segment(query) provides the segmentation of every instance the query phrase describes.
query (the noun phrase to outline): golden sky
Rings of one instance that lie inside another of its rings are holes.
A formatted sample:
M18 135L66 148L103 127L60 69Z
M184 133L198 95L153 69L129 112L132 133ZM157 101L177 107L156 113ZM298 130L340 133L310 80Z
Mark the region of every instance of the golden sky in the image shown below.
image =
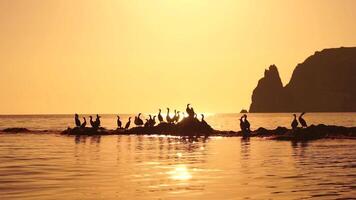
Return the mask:
M202 112L238 112L243 108L249 108L252 91L268 66L275 63L278 67L284 84L288 82L295 66L317 50L325 48L345 46L356 46L356 1L352 0L230 0L99 0L0 0L0 114L11 114L98 113L122 113L155 112L157 108L173 107L183 109L187 102L192 103L196 110Z

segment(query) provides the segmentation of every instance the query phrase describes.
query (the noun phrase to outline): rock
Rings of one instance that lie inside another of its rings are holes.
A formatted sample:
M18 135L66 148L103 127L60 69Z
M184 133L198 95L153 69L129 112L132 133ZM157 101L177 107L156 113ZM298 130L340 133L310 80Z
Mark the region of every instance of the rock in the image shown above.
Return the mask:
M13 133L23 133L30 132L30 130L26 128L7 128L3 130L2 131L2 132Z
M242 113L247 113L249 112L245 109L243 109L239 112Z
M356 88L354 85L356 74L356 47L351 47L347 48L343 48L326 49L316 53L308 58L302 63L297 65L292 75L290 82L283 88L277 68L273 65L265 72L265 76L259 82L252 95L252 101L249 112L338 112L356 112Z

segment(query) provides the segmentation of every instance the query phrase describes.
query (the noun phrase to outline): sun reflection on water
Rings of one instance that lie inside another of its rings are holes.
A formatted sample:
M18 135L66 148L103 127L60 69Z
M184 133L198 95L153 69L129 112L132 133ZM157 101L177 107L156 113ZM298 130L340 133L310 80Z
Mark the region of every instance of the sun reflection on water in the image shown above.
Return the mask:
M168 172L168 175L169 173L171 179L176 180L182 180L182 181L191 179L192 177L192 176L188 169L185 165L179 165L177 166L173 169L174 170Z

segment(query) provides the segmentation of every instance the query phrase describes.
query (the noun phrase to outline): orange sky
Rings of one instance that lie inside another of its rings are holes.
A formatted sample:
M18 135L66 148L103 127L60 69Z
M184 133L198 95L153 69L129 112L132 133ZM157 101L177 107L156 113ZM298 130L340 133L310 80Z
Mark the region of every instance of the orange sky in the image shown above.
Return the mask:
M350 0L290 0L259 1L247 0L144 0L138 1L56 0L0 0L0 86L1 96L0 113L4 114L94 113L120 113L155 112L158 107L164 108L168 106L183 109L187 102L192 103L198 112L239 112L241 108L249 108L252 91L268 66L275 63L279 69L283 82L287 83L295 66L317 50L325 48L345 46L356 46L356 1Z

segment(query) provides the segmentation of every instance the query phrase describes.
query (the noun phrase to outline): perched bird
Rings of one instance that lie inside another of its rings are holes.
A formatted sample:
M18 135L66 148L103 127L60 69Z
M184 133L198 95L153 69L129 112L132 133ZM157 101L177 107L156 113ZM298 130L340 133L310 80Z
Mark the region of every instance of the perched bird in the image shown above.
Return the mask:
M147 121L144 123L144 127L149 127L150 125L150 119L144 119Z
M84 121L80 126L80 128L85 128L87 123L86 120L85 116L84 118L83 116Z
M140 118L141 114L140 112L137 117L136 116L134 122L136 126L140 126L144 125L143 120Z
M98 128L101 126L101 120L100 122L101 115L100 117L97 113L95 123L95 127Z
M189 104L187 104L186 111L189 116L190 118L191 116L191 118L195 116L195 113L193 108L189 106L191 105Z
M117 116L117 124L118 128L122 128L122 123L120 119L120 116Z
M177 111L176 115L174 116L174 120L177 124L179 122L180 118L180 111Z
M207 124L207 123L204 118L204 114L201 114L201 118L202 116L201 121L202 123Z
M162 123L163 122L163 118L161 114L161 109L159 109L158 118L159 122Z
M248 132L252 131L250 129L250 124L248 120L247 121L247 116L245 113L244 118L244 126L245 128Z
M155 126L156 122L156 118L155 120L156 116L153 116L153 118L151 124L152 127Z
M96 125L95 122L93 120L92 116L89 116L90 120L90 124L94 129Z
M305 113L304 111L303 113L301 113L298 119L299 123L301 124L302 128L307 128L307 124L305 120L304 121L303 117Z
M292 129L295 130L298 126L298 122L296 118L296 114L293 114L294 118L291 124Z
M170 110L171 109L167 108L167 112L166 119L167 123L172 123L172 118L170 116Z
M81 125L81 123L79 119L79 115L77 114L75 114L75 125L78 127L82 126Z
M243 118L244 120L244 115L240 117L240 127L241 131L245 131L245 126L244 122Z
M129 117L129 121L126 123L125 128L126 129L128 129L130 126L131 121L131 117Z

